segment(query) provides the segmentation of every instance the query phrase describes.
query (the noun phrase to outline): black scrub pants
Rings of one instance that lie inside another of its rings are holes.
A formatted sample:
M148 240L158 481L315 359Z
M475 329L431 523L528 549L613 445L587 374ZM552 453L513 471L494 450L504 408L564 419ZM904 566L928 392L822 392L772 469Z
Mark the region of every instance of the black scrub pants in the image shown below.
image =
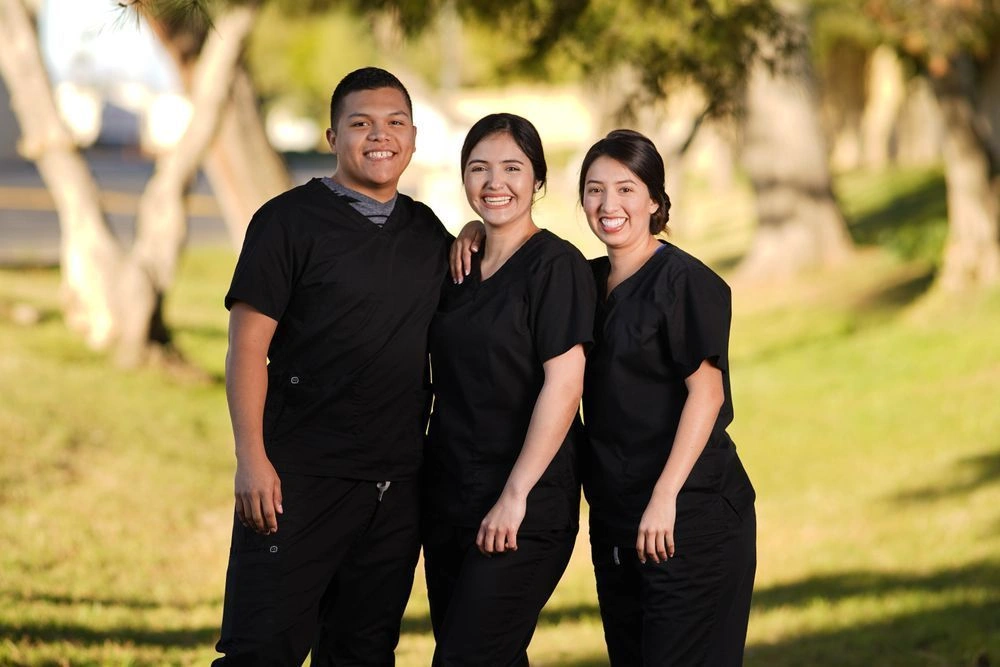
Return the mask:
M678 526L674 558L658 564L648 559L644 565L638 560L635 544L617 544L592 534L592 551L600 609L611 667L738 667L742 664L756 564L756 520L753 504L737 513L722 496L712 495L707 513L719 518L706 530L689 530L685 536Z
M432 667L511 667L528 665L527 650L541 611L554 590L568 563L575 543L577 529L533 534L517 534L518 550L485 556L475 546L476 530L437 525L426 530L424 542L424 559L431 618L436 644Z
M263 537L235 521L226 586L221 638L216 648L225 655L212 665L300 666L312 649L312 665L394 666L394 650L398 642L401 618L410 594L419 550L419 497L417 481L394 481L383 491L374 482L281 473L284 514L278 515L278 532Z

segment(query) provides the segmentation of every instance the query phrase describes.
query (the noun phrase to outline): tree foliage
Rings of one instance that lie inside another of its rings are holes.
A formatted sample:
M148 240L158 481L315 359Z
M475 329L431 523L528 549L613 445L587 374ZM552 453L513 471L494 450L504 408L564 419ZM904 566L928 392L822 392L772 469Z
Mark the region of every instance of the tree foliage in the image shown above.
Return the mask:
M496 39L495 77L502 80L525 76L549 80L565 78L567 71L596 75L628 68L636 75L641 87L622 103L636 103L666 96L681 82L697 84L705 93L710 112L730 111L742 93L742 85L759 51L759 39L764 36L782 48L794 48L781 15L769 0L507 0L501 13L494 2L483 0L378 0L334 2L330 0L271 0L267 3L291 18L309 16L334 8L350 10L358 15L389 14L406 36L414 39L427 32L442 11L455 10L480 38L488 33ZM213 3L208 0L132 0L131 7L189 17L201 14L206 22Z
M924 2L914 2L906 0L864 0L862 10L880 29L884 40L898 47L903 52L926 63L934 71L959 53L966 53L977 59L987 58L997 46L997 38L1000 34L1000 0L928 0Z

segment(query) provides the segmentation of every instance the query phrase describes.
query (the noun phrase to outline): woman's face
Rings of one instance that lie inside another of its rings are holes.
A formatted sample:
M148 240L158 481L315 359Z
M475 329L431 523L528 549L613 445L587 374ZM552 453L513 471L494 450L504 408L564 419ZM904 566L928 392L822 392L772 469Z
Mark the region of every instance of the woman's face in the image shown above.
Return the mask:
M501 226L530 220L532 200L536 187L532 165L528 158L508 133L496 133L483 138L471 151L464 170L463 177L467 198L471 206L487 226Z
M637 244L648 242L651 215L658 209L658 205L651 197L648 189L641 179L622 163L607 156L601 156L590 165L586 175L582 203L591 230L609 248L622 248Z

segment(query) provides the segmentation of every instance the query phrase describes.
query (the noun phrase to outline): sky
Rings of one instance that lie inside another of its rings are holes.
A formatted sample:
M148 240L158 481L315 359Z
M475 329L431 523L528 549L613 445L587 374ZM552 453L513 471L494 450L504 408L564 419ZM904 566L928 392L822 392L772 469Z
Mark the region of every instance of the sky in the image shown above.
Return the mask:
M147 26L124 17L115 0L45 0L39 16L42 47L51 76L56 82L70 79L99 86L125 82L143 82L155 91L176 92L180 90L179 82L167 56L158 45Z

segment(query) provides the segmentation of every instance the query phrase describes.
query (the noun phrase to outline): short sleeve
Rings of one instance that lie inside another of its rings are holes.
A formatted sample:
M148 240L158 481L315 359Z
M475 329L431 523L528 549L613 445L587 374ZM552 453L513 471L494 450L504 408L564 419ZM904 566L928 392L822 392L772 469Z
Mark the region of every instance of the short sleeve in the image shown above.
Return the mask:
M295 267L294 247L288 226L272 205L258 211L250 222L229 290L225 298L225 306L229 310L235 302L242 301L275 320L279 320L287 307L293 287Z
M573 248L567 252L563 252L545 261L531 281L529 287L529 317L534 346L539 359L543 363L566 352L577 344L584 344L588 349L593 341L593 324L596 301L596 291L592 271L583 256Z
M664 329L672 363L682 377L686 378L695 372L705 359L724 372L728 372L728 348L731 320L731 293L727 284L707 267L688 265L671 278L671 300L666 309L666 324Z

